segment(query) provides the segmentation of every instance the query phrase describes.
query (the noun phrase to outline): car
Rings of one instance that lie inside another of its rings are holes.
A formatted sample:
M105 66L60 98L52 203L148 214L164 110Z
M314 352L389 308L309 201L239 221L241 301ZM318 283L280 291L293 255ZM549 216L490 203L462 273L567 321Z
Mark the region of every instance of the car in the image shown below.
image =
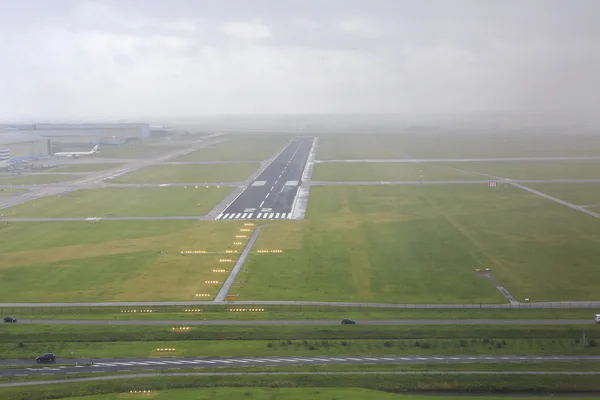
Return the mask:
M37 357L36 360L37 363L52 363L56 362L56 358L54 354L52 353L47 353Z
M356 322L350 319L346 318L344 318L341 323L344 324L356 324Z
M6 316L3 318L3 322L16 323L17 321L17 319L11 316Z
M595 321L596 323L600 323L600 314L596 314L595 317Z

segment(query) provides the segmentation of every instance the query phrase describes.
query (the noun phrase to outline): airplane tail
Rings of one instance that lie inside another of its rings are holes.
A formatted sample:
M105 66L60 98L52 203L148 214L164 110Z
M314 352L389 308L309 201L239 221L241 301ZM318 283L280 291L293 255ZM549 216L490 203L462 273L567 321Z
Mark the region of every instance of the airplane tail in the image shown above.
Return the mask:
M98 152L99 145L95 145L92 150L92 154L96 153L97 152Z

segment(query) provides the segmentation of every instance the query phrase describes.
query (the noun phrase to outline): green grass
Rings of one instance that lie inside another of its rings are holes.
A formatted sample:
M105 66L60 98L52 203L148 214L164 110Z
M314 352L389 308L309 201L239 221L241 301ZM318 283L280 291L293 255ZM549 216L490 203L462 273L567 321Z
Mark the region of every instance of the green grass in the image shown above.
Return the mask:
M400 303L480 303L505 302L489 280L474 274L475 268L490 268L495 277L518 299L529 298L533 301L552 301L597 300L600 289L595 270L600 253L600 239L595 219L540 197L510 186L492 189L484 185L416 186L362 186L313 188L306 219L300 222L289 222L270 225L263 230L256 244L256 249L283 249L281 254L254 254L247 262L230 293L239 294L239 300L277 300L354 301Z
M217 259L224 258L224 254L214 254L183 256L178 252L188 250L202 250L218 252L234 249L233 242L242 224L238 222L222 224L211 221L166 221L162 222L138 221L133 222L105 221L98 224L74 223L13 224L0 225L0 301L9 302L16 301L39 302L65 301L172 300L198 300L193 295L197 293L216 294L219 285L203 284L205 280L223 280L226 273L213 273L212 268L230 269L234 263L220 263ZM237 253L226 256L234 261L237 257Z
M169 161L236 161L240 160L245 161L260 161L265 160L273 156L285 146L292 137L281 135L246 135L250 137L246 137L237 135L225 142L219 143L212 147L203 148L194 152L175 158Z
M25 192L25 190L23 189L8 189L0 188L0 196L10 196L19 195Z
M232 312L226 311L236 305L203 305L201 313L194 313L194 318L199 317L208 320L323 320L338 321L343 317L357 319L361 325L373 320L392 319L409 319L418 321L432 319L572 319L593 320L594 309L468 309L461 310L443 309L414 309L410 310L348 307L288 306L271 305L264 307L265 312ZM14 307L0 307L0 315L9 315L22 319L66 320L70 319L83 320L160 320L185 321L190 319L190 313L184 311L192 306L156 306L153 313L126 312L124 311L139 309L139 307L97 307L93 308L63 307L26 308Z
M71 180L76 178L76 175L72 175L34 174L27 174L29 175L22 174L14 175L0 175L0 185L18 185L41 184L46 184L63 182Z
M255 400L303 400L307 399L322 400L342 399L347 400L361 400L365 399L382 400L452 400L463 399L463 396L442 396L402 395L374 390L355 388L212 388L208 389L182 389L168 390L157 393L150 398L158 400L220 400L249 398ZM117 394L70 398L74 400L116 400L124 397ZM508 400L533 400L548 399L545 397L526 396L528 397L502 397ZM489 400L498 398L494 396L468 396L472 400ZM562 400L559 396L551 399Z
M188 183L221 182L236 182L243 181L259 167L259 164L253 163L246 163L244 164L193 165L156 165L123 175L111 181L111 183Z
M422 180L480 180L485 179L478 175L457 171L440 166L426 164L404 163L320 163L315 165L312 179L318 181L420 181L422 176Z
M443 392L444 394L453 393L459 396L469 393L476 393L485 398L481 393L528 393L525 398L530 400L537 399L528 394L550 393L564 393L569 394L577 392L582 393L597 391L600 387L596 376L571 376L517 375L505 376L492 374L475 376L467 374L455 375L388 375L376 374L362 375L358 373L346 375L333 374L329 375L251 375L177 376L166 374L156 377L142 377L114 380L38 385L34 386L1 388L0 397L4 400L32 400L115 393L123 393L122 398L133 398L127 394L131 390L163 390L179 388L209 388L213 390L217 388L243 388L246 392L248 387L267 388L306 388L309 394L322 389L316 388L345 388L349 389L364 388L392 393L410 392L415 397L415 392L428 393ZM455 400L452 396L444 395L443 400ZM415 399L430 400L430 396ZM514 400L525 400L515 396Z
M83 164L79 164L60 166L54 171L61 172L77 173L82 172L95 172L118 167L122 165L117 163L87 163Z
M434 132L410 133L399 131L398 134L359 134L325 135L319 137L318 160L336 159L403 158L468 158L578 156L598 156L600 149L600 135L553 134L546 132L539 134L525 132L494 134L482 132L472 133L442 132L438 133Z
M493 175L504 178L517 179L593 179L600 178L600 162L596 161L527 161L513 162L464 162L442 163L437 165L457 168L469 171Z
M155 155L163 153L167 150L173 150L168 148L162 148L154 146L123 146L119 147L102 147L98 154L100 157L107 158L118 158L127 159L146 158L152 155Z
M529 184L529 182L526 186L544 193L558 198L576 205L592 205L596 204L600 205L600 183L543 183Z
M209 389L186 389L168 390L157 393L150 398L160 400L166 399L171 400L215 400L238 399L249 398L255 400L282 400L303 399L326 400L336 399L355 400L368 398L375 400L389 400L402 398L404 400L421 400L422 396L402 396L395 394L366 389L354 388L287 388L283 389L273 388L213 388ZM124 398L123 396L115 394L95 396L70 398L74 400L110 400ZM423 399L424 400L441 400L441 398L431 398ZM472 400L486 400L483 398L479 397ZM454 400L447 398L443 400Z
M80 190L61 195L40 198L4 210L5 217L83 217L120 216L184 216L203 215L209 211L233 190L229 187L202 187L197 188L170 187L140 188L108 188Z

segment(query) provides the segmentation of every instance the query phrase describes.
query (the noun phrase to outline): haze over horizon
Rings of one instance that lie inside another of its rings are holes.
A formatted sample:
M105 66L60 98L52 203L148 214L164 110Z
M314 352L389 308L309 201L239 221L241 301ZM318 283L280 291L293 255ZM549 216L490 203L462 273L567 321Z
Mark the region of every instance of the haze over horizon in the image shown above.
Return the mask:
M592 0L560 1L556 0L504 1L448 0L405 1L401 0L256 1L130 0L80 1L0 0L2 56L0 64L0 121L33 118L65 119L90 118L172 118L217 114L329 114L344 113L453 114L497 112L581 114L585 118L597 119L595 108L600 94L600 24L600 2Z

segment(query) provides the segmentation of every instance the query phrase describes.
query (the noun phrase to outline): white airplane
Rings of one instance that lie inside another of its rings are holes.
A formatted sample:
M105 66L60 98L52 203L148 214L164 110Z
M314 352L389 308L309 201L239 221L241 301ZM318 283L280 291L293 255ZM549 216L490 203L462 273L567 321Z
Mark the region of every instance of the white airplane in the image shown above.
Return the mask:
M97 153L99 145L95 145L92 150L85 152L61 152L55 153L51 156L53 157L57 157L58 158L62 157L73 158L77 158L81 156L92 155Z

